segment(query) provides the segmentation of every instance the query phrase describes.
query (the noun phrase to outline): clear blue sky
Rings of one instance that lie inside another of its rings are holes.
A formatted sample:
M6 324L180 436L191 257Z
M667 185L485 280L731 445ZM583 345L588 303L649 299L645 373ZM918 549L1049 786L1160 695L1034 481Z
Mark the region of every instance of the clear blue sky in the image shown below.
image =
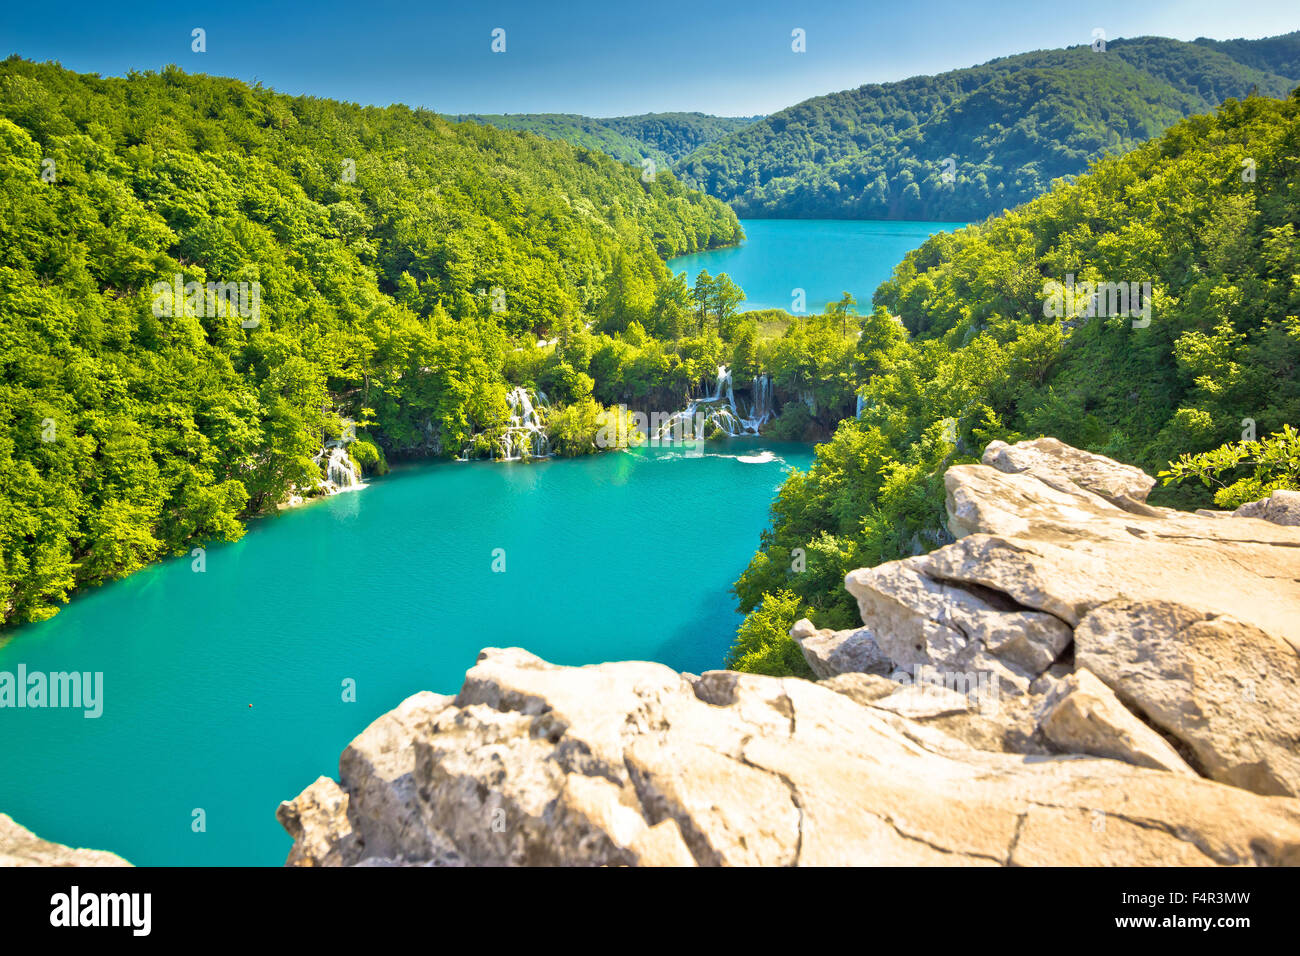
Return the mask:
M823 0L708 3L703 0L572 0L496 3L454 2L392 3L385 0L260 3L239 0L223 3L10 2L0 12L0 54L57 60L69 69L113 75L175 63L188 71L255 79L284 92L379 104L401 102L445 112L569 112L600 116L674 110L740 115L772 112L811 96L880 81L967 66L1006 54L1089 42L1096 26L1109 36L1163 35L1182 39L1260 37L1300 29L1300 4L1293 0L1244 0L1211 2L1008 0L986 3L951 0ZM490 32L497 26L506 29L506 53L492 54ZM193 27L207 30L207 53L190 51ZM807 53L791 53L791 30L806 31Z

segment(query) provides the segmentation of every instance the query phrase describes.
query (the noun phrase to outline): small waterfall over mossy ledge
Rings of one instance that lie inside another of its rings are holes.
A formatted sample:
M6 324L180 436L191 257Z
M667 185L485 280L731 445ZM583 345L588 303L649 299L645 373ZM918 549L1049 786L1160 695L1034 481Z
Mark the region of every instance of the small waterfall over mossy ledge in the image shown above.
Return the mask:
M730 369L726 364L717 366L714 376L693 386L684 408L674 413L635 411L644 424L639 426L643 440L668 444L718 438L758 437L763 427L777 419L773 377L765 372L752 377L748 383L736 386ZM482 460L521 461L551 458L555 453L550 432L551 403L544 392L529 385L513 385L505 395L508 416L504 424L476 428L456 459L460 461Z
M537 403L535 407L528 390L521 385L508 392L507 399L510 409L510 421L501 440L503 460L512 461L527 458L545 458L551 455L550 443L542 413L549 405L545 393L538 391L536 395Z
M491 430L475 432L457 460L464 461L487 458L503 461L519 461L552 457L552 452L546 419L550 404L545 392L515 385L505 396L509 412L507 422L497 438L493 439Z
M363 485L355 463L351 458L343 441L327 443L321 454L317 456L317 462L328 450L328 456L324 463L326 477L323 484L329 489L325 493L332 494L357 489Z
M312 459L321 470L321 475L312 487L306 489L298 488L280 504L280 508L289 508L298 506L313 498L330 496L349 491L359 490L365 487L360 468L349 452L347 447L352 438L345 436L344 438L327 440ZM349 428L352 423L346 423Z

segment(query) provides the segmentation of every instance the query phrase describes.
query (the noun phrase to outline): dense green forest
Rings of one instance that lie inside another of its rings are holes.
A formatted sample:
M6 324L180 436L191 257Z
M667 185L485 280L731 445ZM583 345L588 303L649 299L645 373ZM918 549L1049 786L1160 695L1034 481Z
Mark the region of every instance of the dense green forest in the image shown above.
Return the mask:
M500 128L528 132L607 153L622 162L641 167L644 159L653 159L657 169L665 169L695 150L749 125L762 117L718 117L695 112L675 112L604 118L596 118L570 114L462 114L448 119L489 124Z
M1228 98L1249 94L1283 97L1300 81L1300 36L1299 32L1261 40L1184 42L1152 37L1111 41L1101 53L1088 46L1024 53L971 68L854 89L804 101L695 151L674 167L683 180L729 202L742 217L838 218L888 218L976 221L1040 195L1058 178L1076 175L1101 154L1121 154L1152 138L1183 117L1209 111Z
M381 109L292 96L172 68L113 80L11 58L0 64L0 365L0 604L6 624L48 617L74 588L123 576L160 556L242 534L243 522L319 482L323 444L355 428L348 457L372 472L398 457L494 453L510 416L507 393L514 384L547 389L553 403L553 443L563 454L592 450L597 413L591 364L600 363L599 397L610 404L653 390L678 402L728 349L717 327L721 312L731 336L734 300L718 309L713 284L690 291L662 265L665 257L740 240L735 214L662 171L653 180L601 153L395 106ZM220 288L242 285L258 308L251 320ZM666 348L646 338L647 325L676 337ZM696 316L696 290L707 314Z
M1300 92L1283 101L1260 96L1228 101L1213 115L1191 117L1122 158L1104 158L1073 184L1063 184L1015 211L951 234L938 233L907 257L874 295L875 310L863 318L855 359L864 413L841 424L807 473L792 473L774 503L774 526L736 587L745 619L730 661L741 669L770 673L809 673L787 630L801 615L835 629L858 626L857 611L841 585L848 570L930 550L946 542L942 474L950 464L976 461L988 442L1046 435L1167 476L1150 500L1176 506L1233 505L1300 478L1300 389ZM1084 294L1059 318L1047 315L1047 282L1067 283L1150 283L1152 308L1140 316L1107 314Z

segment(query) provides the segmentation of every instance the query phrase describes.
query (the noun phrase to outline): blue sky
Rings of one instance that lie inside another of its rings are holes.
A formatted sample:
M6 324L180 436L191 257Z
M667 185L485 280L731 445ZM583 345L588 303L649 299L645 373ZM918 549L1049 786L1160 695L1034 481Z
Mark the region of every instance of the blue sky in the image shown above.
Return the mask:
M1294 0L1233 2L959 2L955 0L748 2L569 0L554 3L327 1L311 3L107 3L64 0L58 4L10 3L0 13L0 54L57 60L70 69L112 75L176 64L187 70L257 80L284 92L379 104L401 102L445 112L569 112L600 116L671 110L696 110L724 115L769 113L811 96L874 82L961 67L1025 50L1088 43L1099 26L1109 38L1153 34L1188 39L1268 36L1300 28L1300 6ZM207 53L191 52L193 27L207 30ZM491 30L506 30L506 53L491 53ZM807 52L791 52L791 30L805 30Z

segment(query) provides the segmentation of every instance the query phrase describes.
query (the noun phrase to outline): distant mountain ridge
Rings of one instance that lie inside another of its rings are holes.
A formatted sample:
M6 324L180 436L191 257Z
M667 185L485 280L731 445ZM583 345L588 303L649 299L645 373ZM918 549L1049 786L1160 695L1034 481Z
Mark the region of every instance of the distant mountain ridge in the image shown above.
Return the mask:
M481 123L504 129L529 132L603 152L623 162L639 166L644 158L653 159L658 168L667 168L693 151L754 123L763 117L724 117L695 112L669 112L602 118L556 113L519 114L463 114L446 116L452 121Z
M1156 136L1183 117L1212 110L1225 100L1254 94L1283 97L1300 82L1300 31L1258 40L1197 40L1191 43L1158 37L1115 39L1101 53L1086 46L1032 52L996 59L978 66L884 84L872 84L803 101L695 150L675 166L682 180L730 203L742 217L980 219L1042 194L1055 178L1080 174L1098 155L1124 152Z

